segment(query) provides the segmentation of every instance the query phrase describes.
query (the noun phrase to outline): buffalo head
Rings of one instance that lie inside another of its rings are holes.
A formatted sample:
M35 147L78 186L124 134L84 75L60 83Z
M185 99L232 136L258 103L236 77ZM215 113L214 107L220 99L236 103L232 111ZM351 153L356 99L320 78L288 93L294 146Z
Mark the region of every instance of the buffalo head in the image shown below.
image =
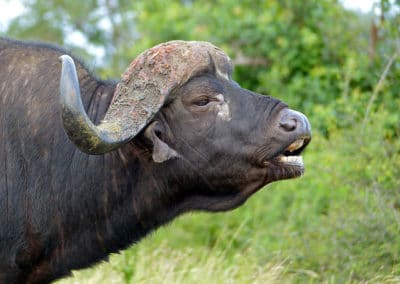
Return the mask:
M197 209L214 211L231 209L241 204L253 193L266 184L278 180L297 177L303 174L304 169L301 154L311 138L310 124L304 115L290 109L278 99L258 94L242 88L231 78L232 66L229 57L217 47L205 42L194 42L172 41L147 50L136 58L125 72L115 91L113 99L103 120L97 127L90 121L83 108L74 64L70 56L62 56L63 66L61 78L61 97L63 122L66 132L74 144L84 152L91 154L102 154L119 148L126 144L131 144L144 149L152 166L166 167L175 172L173 182L180 184L179 202L183 211Z

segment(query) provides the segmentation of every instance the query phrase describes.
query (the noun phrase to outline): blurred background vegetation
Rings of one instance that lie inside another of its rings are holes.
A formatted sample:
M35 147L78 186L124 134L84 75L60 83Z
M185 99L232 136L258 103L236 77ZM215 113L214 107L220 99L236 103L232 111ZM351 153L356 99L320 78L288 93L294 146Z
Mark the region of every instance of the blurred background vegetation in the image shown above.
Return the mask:
M79 272L60 283L400 283L400 14L400 0L376 0L371 13L365 14L345 10L338 0L242 0L135 0L95 0L81 1L59 0L22 0L25 10L6 27L2 27L0 34L14 38L47 41L65 46L84 59L102 77L118 77L138 53L158 43L174 39L209 41L222 48L231 56L236 67L234 77L241 85L252 90L280 98L309 117L313 127L313 140L305 155L306 173L301 179L279 182L256 194L242 207L232 212L217 214L198 213L185 215L128 250L111 257L110 262Z

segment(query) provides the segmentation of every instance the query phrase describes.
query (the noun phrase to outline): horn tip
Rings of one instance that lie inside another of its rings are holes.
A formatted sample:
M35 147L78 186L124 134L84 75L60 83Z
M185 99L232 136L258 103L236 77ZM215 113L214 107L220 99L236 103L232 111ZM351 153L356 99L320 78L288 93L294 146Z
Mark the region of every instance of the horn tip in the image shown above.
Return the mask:
M60 62L64 62L68 60L72 61L72 58L68 55L65 54L58 57L58 58Z

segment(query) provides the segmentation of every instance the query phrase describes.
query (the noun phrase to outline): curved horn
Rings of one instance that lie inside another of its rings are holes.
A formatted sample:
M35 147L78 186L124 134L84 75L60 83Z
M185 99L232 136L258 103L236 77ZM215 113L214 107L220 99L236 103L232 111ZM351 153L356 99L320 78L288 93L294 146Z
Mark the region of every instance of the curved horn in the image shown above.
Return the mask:
M89 154L103 154L119 147L131 139L131 137L121 137L122 133L117 125L110 123L104 122L97 126L94 125L87 115L83 106L80 91L77 73L73 59L67 55L63 55L59 58L62 62L62 69L60 83L60 99L62 110L62 118L65 130L71 141L82 151Z

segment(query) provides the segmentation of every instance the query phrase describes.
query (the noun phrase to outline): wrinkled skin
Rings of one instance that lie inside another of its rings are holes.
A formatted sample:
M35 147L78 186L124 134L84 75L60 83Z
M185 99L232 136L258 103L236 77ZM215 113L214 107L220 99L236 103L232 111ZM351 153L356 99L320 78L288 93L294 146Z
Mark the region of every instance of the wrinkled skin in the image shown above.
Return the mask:
M290 162L280 157L288 155L298 156L310 141L310 126L304 115L291 111L279 100L253 93L242 88L230 79L230 75L214 71L199 75L174 91L169 97L167 102L150 123L132 140L118 149L103 155L87 155L78 150L69 140L63 129L57 91L59 86L60 70L59 56L65 52L55 47L38 44L26 44L0 39L0 67L0 84L0 283L46 283L69 274L72 269L84 268L107 258L108 254L124 249L158 227L170 221L181 213L195 210L218 211L231 209L240 205L253 193L269 182L300 176L303 172L303 164ZM116 82L96 80L81 63L77 63L78 74L84 107L91 120L97 123L104 117L115 90ZM299 138L303 142L294 147Z
M161 121L164 126L164 132L161 136L180 156L178 163L182 164L184 168L192 170L191 175L198 176L198 181L202 183L201 188L197 185L184 191L188 195L185 201L190 209L199 209L211 211L215 211L232 209L241 204L253 193L267 183L280 179L296 177L302 173L302 169L298 167L291 167L281 164L273 159L277 154L289 145L293 138L278 127L279 112L287 106L274 98L259 95L241 88L234 82L214 74L207 74L192 80L181 89L177 97L156 119ZM228 118L221 117L218 113L222 104L227 104L229 111ZM220 97L221 93L224 98L223 102ZM265 160L270 161L266 167ZM257 119L253 118L257 113Z

